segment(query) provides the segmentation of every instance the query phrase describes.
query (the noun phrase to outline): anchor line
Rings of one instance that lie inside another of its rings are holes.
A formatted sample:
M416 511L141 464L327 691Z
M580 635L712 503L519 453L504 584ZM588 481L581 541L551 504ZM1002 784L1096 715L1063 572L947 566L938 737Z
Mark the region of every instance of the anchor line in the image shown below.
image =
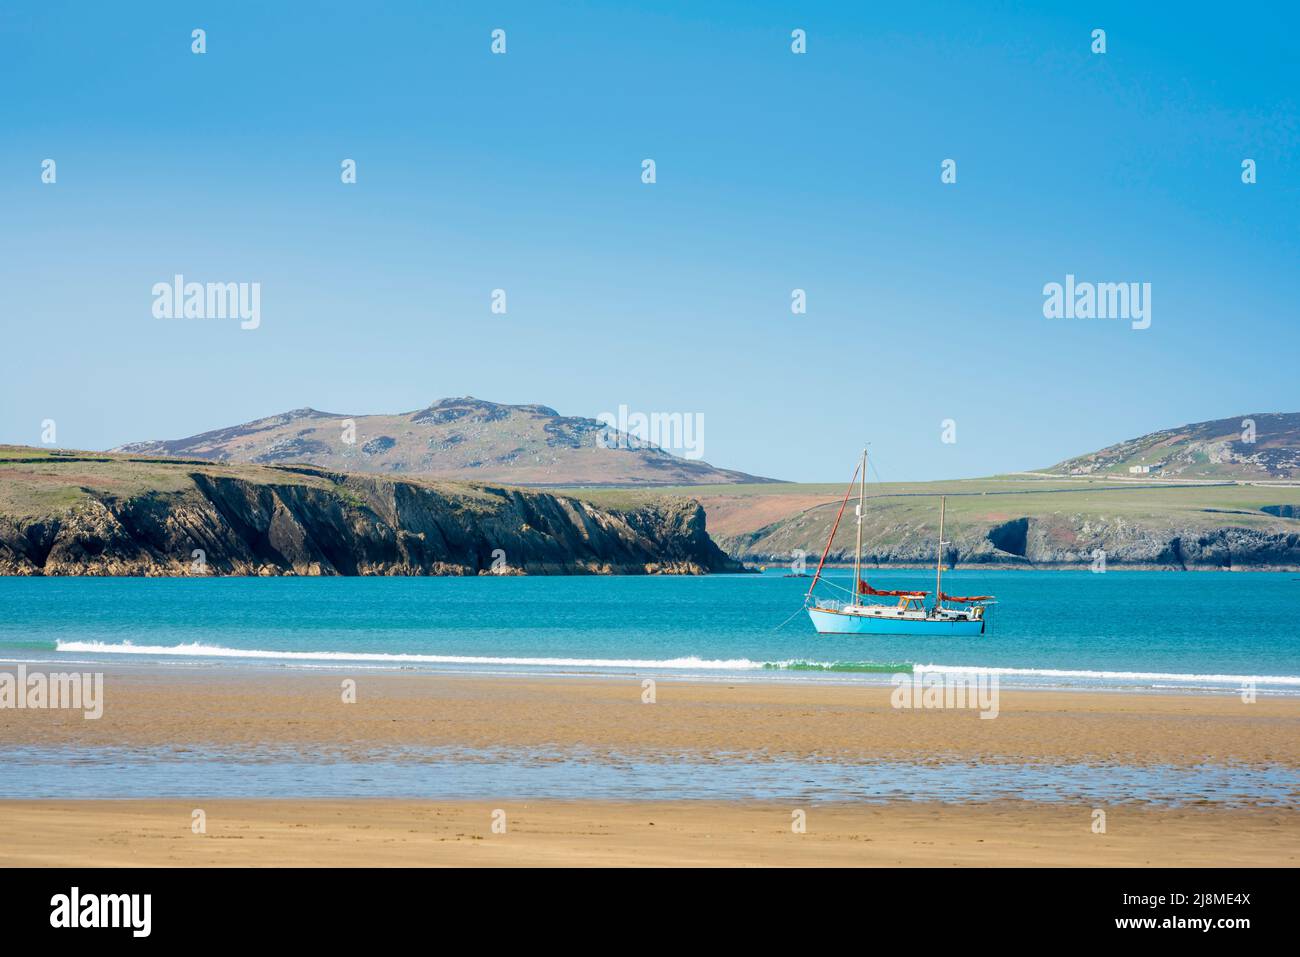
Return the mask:
M804 611L804 608L798 609L790 616L781 623L772 629L774 631L780 630L797 616Z

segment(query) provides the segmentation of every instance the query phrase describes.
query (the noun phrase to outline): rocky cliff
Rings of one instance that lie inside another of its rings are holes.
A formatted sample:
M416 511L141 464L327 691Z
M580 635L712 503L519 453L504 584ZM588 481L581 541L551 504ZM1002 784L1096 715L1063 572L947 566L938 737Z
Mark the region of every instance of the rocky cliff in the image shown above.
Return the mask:
M567 496L501 487L426 483L338 473L312 468L224 467L123 457L86 459L41 457L27 461L11 456L0 473L0 575L460 575L491 574L691 574L742 570L709 539L702 507L688 500L659 499L628 510L603 509Z
M1300 528L1207 527L1201 523L1170 527L1113 519L1071 521L1058 516L1033 516L949 533L944 555L946 565L1012 568L1090 568L1104 551L1106 567L1141 569L1204 570L1240 568L1287 570L1300 569ZM936 563L936 528L923 524L904 530L894 528L888 542L873 540L870 523L865 532L864 562L870 566L931 567ZM814 566L821 553L812 538L789 530L768 529L755 535L720 540L731 554L748 562L788 564L799 549ZM834 564L847 564L853 560L852 544L839 536L827 559Z

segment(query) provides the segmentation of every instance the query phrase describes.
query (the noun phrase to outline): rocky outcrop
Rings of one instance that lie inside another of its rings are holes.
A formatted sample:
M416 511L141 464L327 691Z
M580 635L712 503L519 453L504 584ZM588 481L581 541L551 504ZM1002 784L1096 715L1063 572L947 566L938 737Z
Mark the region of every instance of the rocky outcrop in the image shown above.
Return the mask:
M209 468L188 472L189 487L179 491L149 491L124 497L101 493L88 496L60 515L34 517L0 516L0 574L136 576L237 575L691 574L743 570L708 538L702 507L692 501L665 499L627 510L603 509L566 496L501 487L433 485L301 468L273 470L278 480L254 480Z

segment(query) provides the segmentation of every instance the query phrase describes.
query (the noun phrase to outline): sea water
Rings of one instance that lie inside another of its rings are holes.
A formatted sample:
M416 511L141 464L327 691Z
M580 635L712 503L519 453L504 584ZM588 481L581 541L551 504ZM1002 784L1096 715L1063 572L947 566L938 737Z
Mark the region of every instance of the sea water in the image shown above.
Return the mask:
M981 802L1016 800L1051 803L1294 808L1300 779L1291 767L1200 765L1189 766L1064 763L837 761L715 753L705 759L689 753L589 752L582 749L521 748L391 747L368 745L364 756L335 754L329 747L256 746L235 748L183 747L0 748L0 798L187 798L196 796L275 797L378 797L423 799L718 800L776 800L877 803L900 801Z
M0 661L61 664L114 662L153 666L394 668L502 674L640 674L717 679L885 683L899 671L978 669L997 673L1002 684L1140 690L1239 690L1251 682L1259 694L1300 694L1300 576L1294 573L985 571L959 570L945 575L945 591L997 594L986 634L975 638L817 635L801 609L809 581L776 573L695 577L252 578L0 578ZM880 588L933 588L931 572L893 570L872 572L872 584ZM833 597L849 583L848 572L832 570L826 586Z

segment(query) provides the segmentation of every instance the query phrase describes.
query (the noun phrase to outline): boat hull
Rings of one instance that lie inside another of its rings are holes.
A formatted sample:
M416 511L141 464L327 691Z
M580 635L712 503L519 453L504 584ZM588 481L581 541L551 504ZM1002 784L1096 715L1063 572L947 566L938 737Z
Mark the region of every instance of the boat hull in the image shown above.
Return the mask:
M979 636L984 633L985 622L981 619L973 620L893 619L844 613L809 607L808 613L817 632L823 634L901 635L914 636L961 637Z

